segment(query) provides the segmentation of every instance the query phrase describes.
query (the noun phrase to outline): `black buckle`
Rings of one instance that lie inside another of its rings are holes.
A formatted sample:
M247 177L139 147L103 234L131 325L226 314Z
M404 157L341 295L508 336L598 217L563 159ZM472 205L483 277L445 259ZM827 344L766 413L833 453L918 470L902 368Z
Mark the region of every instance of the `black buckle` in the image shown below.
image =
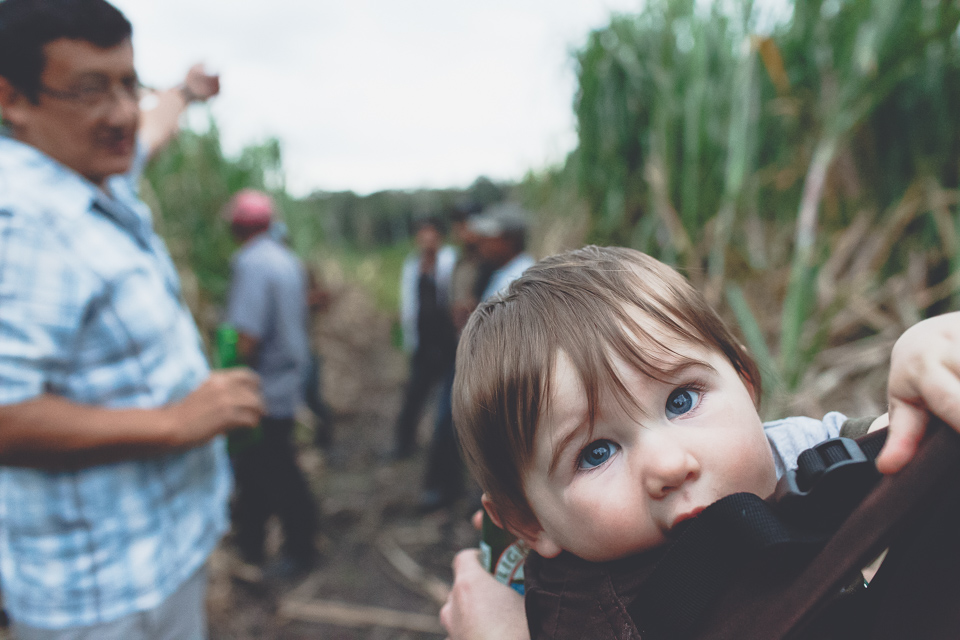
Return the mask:
M798 469L787 471L778 483L774 495L779 510L785 518L794 519L807 525L835 527L848 515L853 506L861 500L880 477L873 460L864 454L857 442L848 438L841 437L828 440L802 452L798 458Z

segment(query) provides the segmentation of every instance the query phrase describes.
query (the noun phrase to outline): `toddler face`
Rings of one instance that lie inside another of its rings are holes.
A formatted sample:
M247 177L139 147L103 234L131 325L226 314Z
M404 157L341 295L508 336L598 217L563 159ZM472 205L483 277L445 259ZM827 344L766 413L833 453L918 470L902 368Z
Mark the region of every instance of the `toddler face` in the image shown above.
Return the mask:
M612 362L640 409L622 407L612 394L601 392L594 430L590 432L585 391L577 373L564 352L558 352L552 382L552 393L548 411L541 418L535 440L533 461L524 476L524 489L537 520L527 538L541 555L551 558L564 549L590 561L608 561L651 549L668 541L678 525L718 499L737 492L750 492L765 498L773 492L776 482L774 463L751 392L727 359L717 351L695 345L666 343L676 354L676 372L668 383L641 374L616 358Z

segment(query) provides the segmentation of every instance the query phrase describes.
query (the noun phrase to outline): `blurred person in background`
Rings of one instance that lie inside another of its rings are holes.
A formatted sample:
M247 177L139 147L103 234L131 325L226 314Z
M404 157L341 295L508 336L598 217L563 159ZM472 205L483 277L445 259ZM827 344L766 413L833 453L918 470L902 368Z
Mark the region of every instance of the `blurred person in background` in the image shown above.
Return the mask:
M257 564L263 563L267 519L276 512L282 525L284 537L284 554L266 569L276 578L293 578L309 570L316 560L317 507L307 481L298 465L293 437L296 410L303 400L303 386L310 362L308 327L308 288L305 268L293 252L269 230L277 215L274 202L266 193L247 189L235 195L226 209L232 233L241 246L231 261L231 280L226 319L238 332L237 350L240 361L251 367L260 377L266 408L260 427L260 437L234 452L234 467L237 489L234 518L237 543L245 561Z
M489 275L480 297L481 301L486 300L497 294L505 291L511 282L519 277L535 260L526 250L529 214L517 204L508 202L491 206L480 215L472 218L469 224L470 230L479 237L478 250L481 259L489 271Z
M480 206L469 203L459 207L451 217L453 236L461 249L452 275L451 290L451 311L457 335L462 331L470 315L479 302L479 296L486 287L484 277L489 278L490 273L483 270L479 249L480 238L470 227L470 220L480 212Z
M452 405L452 389L454 374L454 364L451 360L448 370L443 376L439 392L435 425L429 449L424 478L424 484L417 507L424 513L451 505L464 491L464 467L453 426ZM481 264L478 250L479 238L469 229L469 218L480 210L469 203L458 207L451 216L453 237L461 249L452 272L448 295L452 322L457 340L470 314L478 303L477 292Z
M322 391L322 358L316 345L312 344L313 338L316 334L314 320L330 306L331 294L313 268L304 264L307 281L307 301L311 322L308 326L308 339L310 343L310 357L303 383L303 392L304 402L316 418L314 433L314 444L319 447L326 448L332 445L334 421L332 409L325 402ZM277 241L290 248L289 229L285 223L275 219L270 225L269 234Z
M406 259L402 268L400 288L401 324L404 348L411 356L409 374L402 407L395 428L395 447L391 456L397 460L409 457L416 449L417 427L430 392L443 378L451 368L455 357L456 337L449 309L450 281L456 261L456 249L443 244L445 229L442 221L434 216L417 221L415 240L417 251Z
M183 302L176 270L153 228L150 211L137 195L138 177L148 157L178 132L178 118L189 102L206 100L218 92L218 80L194 66L179 87L157 94L156 107L141 118L130 23L104 0L5 0L0 3L0 105L4 127L0 140L0 569L5 602L17 640L81 638L141 640L205 638L206 560L227 528L230 469L221 434L230 429L257 425L263 409L256 375L246 368L210 373L194 321Z
M528 213L514 203L501 203L490 207L479 215L470 210L469 215L454 215L455 233L463 251L452 272L449 296L451 312L455 333L453 354L460 333L478 302L501 292L528 267L534 263L534 259L526 251ZM452 390L455 360L451 359L448 370L443 374L438 403L435 427L428 456L423 490L417 507L424 513L451 505L462 493L464 488L464 469L453 425L452 404Z

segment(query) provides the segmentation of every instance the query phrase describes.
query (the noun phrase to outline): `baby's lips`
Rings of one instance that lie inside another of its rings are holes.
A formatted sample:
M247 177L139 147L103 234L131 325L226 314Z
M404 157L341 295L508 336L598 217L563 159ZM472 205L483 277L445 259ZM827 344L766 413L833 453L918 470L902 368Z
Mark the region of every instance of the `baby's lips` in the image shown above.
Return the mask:
M684 528L684 526L690 522L700 514L704 509L704 507L698 507L676 517L669 530L670 535L678 535L679 533L678 527Z

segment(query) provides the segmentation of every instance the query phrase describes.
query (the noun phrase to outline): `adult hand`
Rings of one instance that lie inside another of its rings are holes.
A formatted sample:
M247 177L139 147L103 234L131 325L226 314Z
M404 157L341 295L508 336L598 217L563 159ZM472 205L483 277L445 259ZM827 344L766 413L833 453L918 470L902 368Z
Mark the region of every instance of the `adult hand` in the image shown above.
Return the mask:
M219 76L206 73L202 64L195 64L187 73L182 83L166 90L156 92L156 105L142 112L139 136L146 148L148 158L152 157L169 143L176 136L180 129L180 116L189 104L196 101L205 101L217 94L220 88Z
M244 367L215 371L195 390L180 402L168 408L174 420L174 441L181 446L188 446L206 441L219 434L234 428L249 428L257 426L264 412L264 406L259 387L259 377L251 370Z
M479 549L464 549L456 555L453 562L454 583L446 602L440 612L440 620L449 635L449 640L529 640L523 597L511 588L497 581L479 562Z
M886 443L876 460L877 468L884 474L896 473L912 458L923 435L931 412L960 433L960 313L950 313L922 321L905 331L893 347L888 386L889 414L889 431Z
M185 97L190 101L205 101L219 93L220 87L219 74L206 74L203 63L199 63L192 66L188 71L182 85Z

